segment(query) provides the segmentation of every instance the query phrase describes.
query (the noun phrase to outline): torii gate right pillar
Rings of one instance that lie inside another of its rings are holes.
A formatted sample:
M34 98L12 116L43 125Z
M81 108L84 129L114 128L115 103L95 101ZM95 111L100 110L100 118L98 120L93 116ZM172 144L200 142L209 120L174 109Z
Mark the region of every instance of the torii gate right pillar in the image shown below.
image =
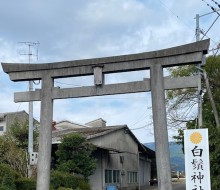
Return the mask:
M171 168L169 158L170 158L169 149L168 135L167 126L166 112L165 99L164 80L163 73L163 69L161 65L162 64L156 64L151 67L150 72L151 78L151 82L152 104L153 115L154 131L155 140L156 156L157 173L158 183L158 189L163 190L172 190L171 175Z

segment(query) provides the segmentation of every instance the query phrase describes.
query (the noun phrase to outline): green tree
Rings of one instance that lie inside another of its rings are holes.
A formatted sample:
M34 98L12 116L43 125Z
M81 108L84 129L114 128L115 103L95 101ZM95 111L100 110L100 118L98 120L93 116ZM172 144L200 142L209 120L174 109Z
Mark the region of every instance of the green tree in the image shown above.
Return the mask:
M27 151L28 147L28 134L29 130L28 125L28 121L23 122L19 122L15 120L15 121L9 128L7 135L14 139L14 140L19 148L26 149ZM38 131L36 128L33 132L33 136L34 144L35 148L37 148L37 143L38 145L37 139L38 135Z
M203 99L203 128L209 128L209 138L210 160L212 189L216 190L220 189L220 161L219 163L220 157L220 129L216 127L214 116L208 94L204 82L202 83L203 89L204 94ZM210 87L209 87L213 95L214 100L217 108L218 116L220 116L220 55L215 57L211 56L207 58L206 64L204 68L206 72L209 79ZM182 90L172 91L167 92L169 111L176 113L178 109L182 109L182 112L186 112L190 107L193 102L197 103L195 98L197 97L196 90L191 89L187 90L183 89ZM183 113L183 117L177 114L177 117L171 119L174 124L176 119L176 121L184 122L187 124L183 127L180 127L178 131L179 135L174 137L178 142L183 144L183 129L191 129L197 127L197 120L195 114L190 114L190 111L187 119ZM186 67L176 68L171 70L171 75L176 77L195 74L195 67L189 66L184 66ZM189 104L186 103L189 102Z
M17 171L23 176L26 176L27 174L27 156L26 150L24 150L18 147L15 141L10 136L4 135L0 137L0 162L3 163L7 164L12 168Z
M62 138L61 144L59 144L58 149L55 154L58 156L58 170L71 173L80 174L84 177L85 180L87 180L89 176L93 174L96 167L96 159L92 156L92 152L95 150L95 146L88 142L85 137L80 134L76 133L72 133L72 134L67 135Z
M28 125L27 121L25 122L21 122L15 121L8 129L8 131L2 136L0 136L0 161L1 163L5 163L9 165L15 170L19 172L23 177L27 176L27 167L28 161L27 157L28 143ZM34 140L35 148L37 145L37 139L38 133L36 129L34 132Z

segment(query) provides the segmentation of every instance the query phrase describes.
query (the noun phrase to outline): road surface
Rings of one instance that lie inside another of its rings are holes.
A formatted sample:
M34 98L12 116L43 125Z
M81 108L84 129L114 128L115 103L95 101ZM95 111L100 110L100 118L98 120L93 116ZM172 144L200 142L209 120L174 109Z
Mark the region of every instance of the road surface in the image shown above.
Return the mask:
M173 185L173 190L186 190L185 183L186 182L174 182ZM150 190L157 190L157 186L155 184L154 186L150 186L147 190L149 189Z

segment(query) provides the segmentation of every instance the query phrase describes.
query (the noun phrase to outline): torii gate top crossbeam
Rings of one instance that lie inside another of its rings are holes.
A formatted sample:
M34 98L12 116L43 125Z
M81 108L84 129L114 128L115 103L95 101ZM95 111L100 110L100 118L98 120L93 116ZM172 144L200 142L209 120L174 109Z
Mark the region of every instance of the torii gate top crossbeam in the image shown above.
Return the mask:
M57 78L78 76L89 75L93 75L94 71L93 70L94 67L103 67L102 74L121 72L140 70L148 69L155 64L160 63L162 67L169 67L179 65L192 64L196 64L201 62L202 55L207 53L209 45L209 40L205 40L172 48L157 51L126 55L109 57L80 60L61 62L41 64L34 64L2 63L3 68L4 72L8 73L12 81L22 81L37 80L42 79L43 75L45 75L44 71L48 74L53 78Z

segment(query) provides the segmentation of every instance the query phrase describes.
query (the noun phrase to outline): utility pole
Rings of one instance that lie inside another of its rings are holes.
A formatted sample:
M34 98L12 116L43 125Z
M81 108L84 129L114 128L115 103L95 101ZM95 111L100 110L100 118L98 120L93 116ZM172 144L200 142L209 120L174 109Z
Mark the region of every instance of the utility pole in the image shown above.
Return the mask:
M29 102L29 122L28 139L28 151L29 155L28 172L28 177L30 178L32 175L32 169L30 161L31 161L31 155L33 152L33 122L34 124L33 117L33 101ZM33 46L38 46L39 44L39 42L18 42L28 46L28 53L24 54L20 54L23 55L27 55L28 57L28 62L30 65L31 61L31 57L35 54L32 53L31 48ZM33 91L33 81L29 81L29 90L30 92ZM37 53L38 55L38 50ZM38 56L37 54L36 56Z
M218 116L218 112L215 104L214 99L212 95L211 88L210 90L209 80L205 71L203 73L205 80L207 90L211 104L213 112L215 119L216 125L219 129L220 127L220 121Z
M201 86L202 72L204 77L207 90L213 111L214 114L217 127L220 127L220 123L217 111L213 97L211 91L208 78L206 72L201 68L201 64L199 64L198 67L198 128L201 128L202 126L202 88ZM211 28L219 17L220 15L219 13L220 9L216 9L211 6L208 4L207 4L213 11L202 15L196 14L196 18L195 16L196 22L196 41L200 41L200 33L204 33L200 30L199 21L199 19L202 17L206 16L213 13L217 13L218 15L218 16L214 21L207 31L203 36L202 39L206 36L207 33ZM218 6L220 7L219 3ZM204 58L205 60L205 57Z
M202 126L202 94L201 79L201 72L199 68L198 73L198 128L201 128ZM199 19L200 17L198 13L196 16L196 41L200 41L200 32ZM199 64L198 67L201 68L201 64Z

